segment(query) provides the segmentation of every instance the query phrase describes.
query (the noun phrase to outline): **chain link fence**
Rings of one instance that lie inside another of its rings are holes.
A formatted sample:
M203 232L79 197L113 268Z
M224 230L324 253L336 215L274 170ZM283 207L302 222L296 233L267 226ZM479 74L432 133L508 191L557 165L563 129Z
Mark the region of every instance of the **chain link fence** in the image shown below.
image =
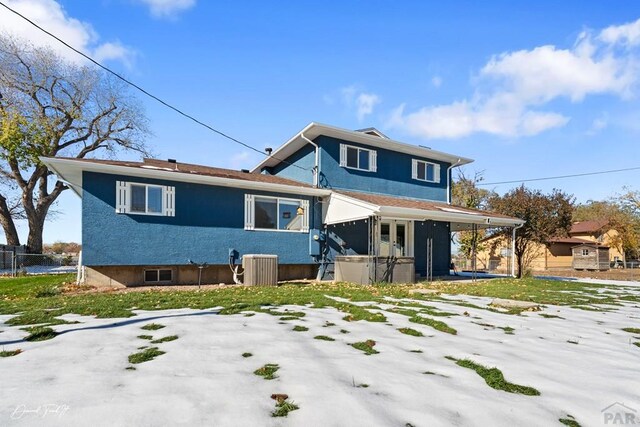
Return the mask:
M4 275L13 276L47 274L64 274L77 272L78 264L78 257L71 255L47 254L31 254L0 251L0 274Z

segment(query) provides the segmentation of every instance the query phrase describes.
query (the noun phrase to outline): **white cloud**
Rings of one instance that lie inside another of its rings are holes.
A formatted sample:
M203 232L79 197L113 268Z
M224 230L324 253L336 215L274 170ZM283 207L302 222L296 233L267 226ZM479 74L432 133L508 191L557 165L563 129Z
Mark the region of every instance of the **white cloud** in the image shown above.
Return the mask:
M174 17L178 13L193 7L196 4L196 0L137 0L140 2L148 6L152 15L159 18L170 17Z
M562 49L548 45L526 50L502 53L491 58L480 70L475 91L471 98L456 101L450 104L423 107L415 111L406 113L404 106L395 110L388 125L425 138L460 138L479 132L508 137L532 136L550 129L566 125L570 119L556 112L540 111L540 107L558 98L565 98L573 102L579 102L589 95L600 94L609 94L624 98L631 97L638 83L639 59L636 52L618 52L613 45L617 43L640 44L640 20L630 24L607 28L595 36L588 32L583 32L570 49Z
M381 99L377 94L365 92L359 89L354 85L352 85L341 89L342 101L344 105L351 109L354 109L358 121L362 121L367 116L373 113L375 106L381 103Z
M640 19L627 24L616 26L612 26L608 27L601 32L599 36L599 39L608 44L619 44L629 46L635 46L640 44Z
M99 36L90 24L68 16L63 7L56 0L6 0L5 4L33 21L45 29L79 50L89 55L98 57L106 61L121 61L129 65L134 55L133 51L118 42L99 43ZM0 11L0 18L3 33L13 34L38 46L48 46L68 60L80 63L84 61L80 56L52 38L29 24L21 18L2 7Z
M603 113L601 116L593 120L591 127L586 133L586 134L591 136L596 134L608 127L609 123L609 118L607 114Z

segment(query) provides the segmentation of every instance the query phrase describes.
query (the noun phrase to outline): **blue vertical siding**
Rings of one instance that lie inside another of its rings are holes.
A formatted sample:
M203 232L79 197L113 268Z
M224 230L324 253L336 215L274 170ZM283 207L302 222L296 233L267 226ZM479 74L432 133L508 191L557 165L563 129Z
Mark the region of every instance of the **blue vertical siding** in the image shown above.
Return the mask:
M309 233L266 231L244 231L244 193L297 198L309 200L310 210L310 228L320 228L321 219L317 211L318 203L313 197L261 192L256 191L188 183L84 172L83 177L82 227L83 261L88 266L129 265L184 265L190 259L196 262L207 262L211 264L227 264L229 249L236 249L240 255L255 253L278 254L280 264L307 264L315 262L309 254ZM175 217L120 214L115 213L116 180L175 186Z

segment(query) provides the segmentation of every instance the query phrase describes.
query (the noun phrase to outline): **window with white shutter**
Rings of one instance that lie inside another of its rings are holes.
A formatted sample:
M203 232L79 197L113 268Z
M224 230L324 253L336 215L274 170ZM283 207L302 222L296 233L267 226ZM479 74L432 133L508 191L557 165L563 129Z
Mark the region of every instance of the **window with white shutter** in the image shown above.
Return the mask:
M175 216L175 187L171 186L163 186L141 183L121 181L116 181L116 213L123 214L153 215L160 216Z
M377 171L377 151L366 149L345 144L340 144L340 166L342 167L364 171L375 172Z
M262 230L286 232L309 232L309 220L310 216L308 200L284 198L246 194L245 197L245 230Z
M412 179L417 180L434 183L440 183L440 165L438 164L415 159L412 159Z

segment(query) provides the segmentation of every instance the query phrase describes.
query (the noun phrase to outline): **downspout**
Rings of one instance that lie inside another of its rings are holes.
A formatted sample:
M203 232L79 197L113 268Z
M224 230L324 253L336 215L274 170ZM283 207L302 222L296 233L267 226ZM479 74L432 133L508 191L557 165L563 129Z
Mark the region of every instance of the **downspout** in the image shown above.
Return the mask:
M315 162L313 172L313 187L317 188L319 185L319 146L315 143L309 139L301 132L300 135L303 140L315 147Z
M511 263L511 275L512 277L516 277L515 270L515 248L516 230L522 227L525 224L521 224L513 227L512 232Z
M453 164L447 168L447 204L451 204L451 170L455 167L456 167L461 163L461 159L459 158L458 158L455 164Z

